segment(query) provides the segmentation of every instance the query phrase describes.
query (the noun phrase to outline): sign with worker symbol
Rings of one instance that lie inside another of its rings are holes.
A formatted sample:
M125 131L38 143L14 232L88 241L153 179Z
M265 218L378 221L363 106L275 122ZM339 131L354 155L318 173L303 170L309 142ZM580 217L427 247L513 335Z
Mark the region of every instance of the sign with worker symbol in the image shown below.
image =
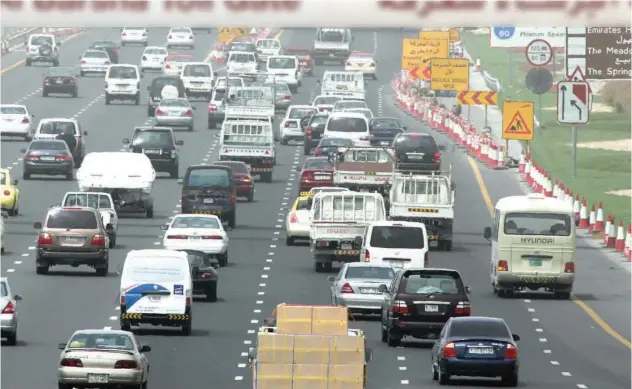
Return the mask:
M503 104L503 134L502 138L506 140L524 140L529 141L533 140L534 134L534 106L533 102L515 101L505 101Z
M588 123L590 114L590 88L587 82L581 81L562 81L557 84L557 119L559 123L570 124L584 124Z
M231 42L234 38L233 32L231 28L227 27L220 27L218 28L219 32L219 38L218 36L219 41L224 42L224 43Z

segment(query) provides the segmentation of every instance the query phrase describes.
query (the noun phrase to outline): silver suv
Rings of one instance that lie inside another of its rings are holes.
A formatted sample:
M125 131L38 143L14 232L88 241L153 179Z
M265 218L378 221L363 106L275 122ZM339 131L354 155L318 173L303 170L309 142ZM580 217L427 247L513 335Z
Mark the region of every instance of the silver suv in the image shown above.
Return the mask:
M53 66L59 66L59 47L62 43L57 41L55 36L51 34L33 34L28 37L26 44L26 53L25 66L31 66L33 62L37 62L52 63Z

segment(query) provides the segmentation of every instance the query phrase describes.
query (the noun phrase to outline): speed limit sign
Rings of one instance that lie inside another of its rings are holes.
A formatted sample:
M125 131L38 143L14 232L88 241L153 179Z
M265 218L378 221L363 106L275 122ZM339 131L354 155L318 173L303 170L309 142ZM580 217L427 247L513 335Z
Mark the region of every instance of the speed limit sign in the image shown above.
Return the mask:
M526 48L526 58L529 63L534 66L544 66L548 64L551 60L553 55L553 49L549 43L540 39L531 41Z

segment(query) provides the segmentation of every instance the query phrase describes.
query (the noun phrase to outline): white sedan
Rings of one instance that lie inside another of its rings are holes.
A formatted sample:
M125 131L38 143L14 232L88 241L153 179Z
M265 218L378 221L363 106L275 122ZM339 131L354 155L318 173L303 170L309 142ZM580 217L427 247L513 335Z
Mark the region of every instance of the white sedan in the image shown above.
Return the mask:
M29 114L27 107L23 105L11 104L2 104L0 107L0 136L14 136L21 137L28 141L32 140L32 118L34 115Z
M221 266L226 266L228 259L228 251L229 239L225 231L219 218L215 215L193 214L182 214L174 217L171 223L162 227L165 232L163 240L163 248L171 250L181 250L188 249L201 251L212 257L216 258Z
M125 46L127 44L140 44L146 46L148 45L148 29L144 27L124 27L121 33L121 46Z
M195 36L191 28L171 28L168 34L167 41L167 49L178 46L181 47L187 47L194 50L195 42Z
M361 72L366 77L370 77L377 80L376 71L376 61L373 57L373 53L353 52L351 54L345 63L345 71Z
M308 118L317 113L317 108L310 105L291 105L288 109L284 118L282 119L280 129L281 138L280 143L285 146L291 140L302 141L305 136L303 129L301 127L301 119Z
M286 243L288 246L294 244L297 239L301 239L308 240L310 235L311 219L311 209L314 192L304 192L297 198L291 210L286 217Z
M165 47L154 46L150 46L145 48L141 57L140 66L141 73L147 70L162 70L166 59L169 54Z

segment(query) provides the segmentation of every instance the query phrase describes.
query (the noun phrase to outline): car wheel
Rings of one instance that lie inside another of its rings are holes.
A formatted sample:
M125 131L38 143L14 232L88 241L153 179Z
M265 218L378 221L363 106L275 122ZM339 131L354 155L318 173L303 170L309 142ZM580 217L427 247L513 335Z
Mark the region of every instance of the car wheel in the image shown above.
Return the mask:
M71 389L74 387L70 384L68 384L58 383L58 389Z
M329 261L330 262L326 262L323 264L324 270L324 272L328 273L332 272L333 268L333 263Z
M247 197L247 201L249 202L253 202L254 200L254 191L253 191L249 193Z
M149 218L153 218L154 214L154 212L153 207L148 207L146 210L146 217Z
M110 238L109 248L114 248L116 244L116 235L111 235Z
M281 138L280 143L282 145L286 145L288 144L288 140L284 138Z
M191 323L192 325L190 318L189 320L186 324L182 326L182 334L186 336L189 336L191 333Z
M16 208L12 209L7 210L8 216L17 216L18 213L18 209Z
M211 302L216 302L217 300L217 284L215 283L211 286L210 286L206 293L206 301Z
M439 377L437 371L434 366L434 362L432 361L431 360L431 365L432 379L435 381L437 381Z
M48 274L49 270L49 266L47 265L41 266L37 266L36 264L36 274L43 275L44 275Z
M79 75L81 76L79 77L84 77L85 76L85 72L84 71L80 71Z
M44 97L48 97L49 94L47 90L45 89L43 89L42 92L42 96Z
M392 331L391 329L387 329L387 343L389 347L396 347L400 345L401 343L401 338L393 337L392 335Z
M110 105L111 101L109 95L107 94L105 94L105 105Z
M191 132L194 130L194 127L192 126L188 126L187 129L190 133Z
M147 113L148 117L153 117L155 114L155 109L151 109L153 108L149 106L148 107Z
M323 268L323 263L321 262L314 261L314 268L315 272L319 273L322 272Z
M508 376L502 377L501 382L504 385L510 387L517 387L518 385L518 373L514 373Z
M53 67L58 67L59 65L59 61L57 60L55 60L51 63L53 63Z
M555 291L554 294L555 298L563 300L568 300L570 297L571 293L567 291Z
M286 244L287 246L291 246L295 244L294 238L290 236L286 236Z
M78 96L78 90L76 89L72 92L71 96L74 98L77 98Z
M306 156L310 154L311 149L309 147L305 147L304 150L304 155Z
M140 93L138 93L135 98L135 105L140 105Z
M32 64L32 62L30 60L26 59L25 61L25 65L26 67L30 67Z
M121 322L120 325L120 329L123 331L130 331L131 329L131 324L128 322Z
M73 171L71 171L67 173L65 178L66 178L67 181L72 181L74 179L74 175Z
M31 178L31 174L29 172L25 171L24 170L22 177L25 180L29 180Z
M175 166L171 168L170 173L170 178L174 178L177 179L179 174L179 165L175 165Z
M96 272L97 276L103 277L107 276L108 272L108 263L106 262L104 267L102 267L96 268Z
M17 328L16 331L8 335L7 334L6 343L7 345L14 346L17 344Z
M440 368L437 370L439 385L444 385L442 386L448 385L450 380L450 376L446 374L442 374Z
M381 327L381 340L384 344L385 343L388 341L388 330L383 327Z
M217 257L220 267L224 267L227 266L228 260L228 251L223 254L219 254Z

